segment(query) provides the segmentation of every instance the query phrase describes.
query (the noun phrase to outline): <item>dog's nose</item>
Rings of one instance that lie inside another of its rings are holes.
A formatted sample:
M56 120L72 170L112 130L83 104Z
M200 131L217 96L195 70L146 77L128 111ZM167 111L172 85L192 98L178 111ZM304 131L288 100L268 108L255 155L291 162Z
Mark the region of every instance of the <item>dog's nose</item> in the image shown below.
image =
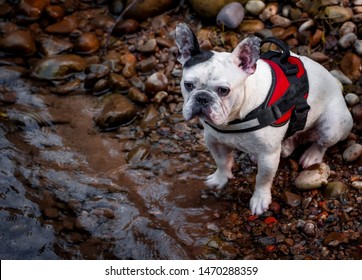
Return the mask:
M202 107L207 107L205 106L209 105L212 100L212 97L209 95L205 93L202 93L198 94L195 98L195 99L198 105Z

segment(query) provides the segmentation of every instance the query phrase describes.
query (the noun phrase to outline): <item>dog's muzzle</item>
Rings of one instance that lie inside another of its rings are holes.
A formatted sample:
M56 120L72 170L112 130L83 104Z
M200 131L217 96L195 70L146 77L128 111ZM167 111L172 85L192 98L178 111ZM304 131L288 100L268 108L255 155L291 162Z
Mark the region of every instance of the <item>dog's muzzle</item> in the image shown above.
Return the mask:
M209 106L212 102L213 98L210 95L210 94L204 91L201 92L197 93L196 92L194 99L196 103L197 106L201 108L205 108Z

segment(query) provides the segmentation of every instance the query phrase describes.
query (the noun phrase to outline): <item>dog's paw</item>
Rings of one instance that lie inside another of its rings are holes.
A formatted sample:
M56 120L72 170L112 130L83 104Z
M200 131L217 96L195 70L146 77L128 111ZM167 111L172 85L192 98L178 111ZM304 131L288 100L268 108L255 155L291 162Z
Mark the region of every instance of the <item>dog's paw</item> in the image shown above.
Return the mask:
M312 165L323 162L323 158L326 150L327 150L327 148L319 146L318 144L314 143L307 149L301 157L299 161L301 165L303 168L307 168Z
M229 178L233 178L231 174L229 177L217 170L216 172L208 176L205 182L206 185L211 189L216 191L220 191L227 183Z
M261 214L267 210L272 200L271 198L271 194L272 193L268 192L255 191L250 201L250 208L253 215L259 215Z

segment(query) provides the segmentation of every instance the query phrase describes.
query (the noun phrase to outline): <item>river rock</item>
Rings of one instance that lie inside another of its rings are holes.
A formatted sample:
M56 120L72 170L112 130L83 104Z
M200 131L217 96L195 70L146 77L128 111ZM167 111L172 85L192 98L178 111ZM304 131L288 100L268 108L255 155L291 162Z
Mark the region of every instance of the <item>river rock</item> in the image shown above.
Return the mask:
M192 6L195 11L199 16L209 18L216 17L219 11L226 5L232 2L241 2L243 1L223 0L191 0L188 2L190 2Z
M110 79L111 83L115 89L119 90L122 92L128 90L131 86L129 83L122 75L114 73L111 73L110 75Z
M353 183L351 184L353 188L357 189L358 190L362 190L362 181L353 181L355 182L351 182Z
M239 31L243 33L251 33L251 34L262 30L265 28L265 24L260 20L256 19L251 19L249 20L245 20L241 23L239 27Z
M65 10L62 6L58 5L50 5L52 6L47 6L45 10L46 12L49 16L50 17L54 19L58 19L62 18L65 14Z
M155 16L163 13L172 7L178 1L168 0L147 0L139 1L127 0L127 6L128 6L133 2L135 2L131 7L125 14L125 17L143 21L144 20L150 17L154 17Z
M112 94L106 97L104 105L102 111L95 117L95 121L98 127L105 130L110 130L129 123L136 117L137 110L134 104L126 97L122 95L118 94Z
M351 19L353 15L353 12L351 8L341 7L343 6L332 5L334 6L328 6L326 7L321 15L322 18L326 18L331 20L332 22L337 23L343 23Z
M344 49L346 49L353 46L354 42L358 39L357 38L356 34L352 33L347 33L340 38L338 42L338 46Z
M354 43L353 46L353 47L358 55L362 56L362 40L357 39Z
M328 165L324 163L320 163L322 164L315 164L302 171L295 180L295 185L298 189L305 190L309 190L319 188L324 185L328 184L328 178L330 174L330 169Z
M351 85L353 83L342 71L335 69L331 71L330 72L333 77L334 77L343 84L346 85Z
M257 15L261 14L265 7L265 5L264 1L258 0L249 0L251 1L247 1L246 5L245 3L245 8L247 12L255 16L259 16Z
M242 21L243 21L245 14L244 8L243 7L240 3L236 2L231 2L223 7L218 13L216 19L217 24L220 25L224 25L230 29L234 29L239 26Z
M333 182L330 182L327 184L325 189L323 193L324 193L325 196L332 199L337 198L340 194L344 193L347 189L347 186L342 182L337 181Z
M68 34L75 30L78 26L78 20L76 16L74 15L72 15L64 17L61 21L60 21L49 26L44 30L49 33L60 34Z
M147 95L142 92L137 88L135 87L130 87L127 95L129 99L135 102L140 103L145 103L149 102L149 99Z
M340 68L344 74L350 78L353 82L357 82L359 79L361 75L361 58L356 54L349 52L347 52L343 57L340 64Z
M343 153L343 159L348 162L352 162L356 160L361 156L362 152L362 145L357 143L355 143L348 147Z
M81 57L77 55L69 54L65 54L63 55L58 55L45 58L38 61L33 69L31 73L33 77L40 79L51 80L57 80L66 78L70 75L74 73L83 71L87 65L85 60Z
M126 19L124 20L119 22L115 25L113 30L113 34L122 35L136 32L139 26L139 22L134 19Z
M347 93L345 96L346 103L350 106L353 106L359 103L360 99L359 96L353 93Z
M345 233L337 232L330 232L325 238L323 241L323 244L327 246L335 247L342 243L348 243L349 241L348 237Z
M5 37L1 38L0 39L0 51L7 53L17 54L22 55L30 55L34 54L36 50L36 46L33 38L31 34L28 30L14 30L6 35Z
M351 33L355 33L357 29L356 25L354 25L356 24L350 21L346 21L348 22L343 23L341 27L339 29L339 33L340 37L342 37L347 34Z
M94 33L90 32L85 32L78 37L75 44L75 49L77 53L82 54L88 54L96 52L99 48L100 47L100 43L97 37Z
M277 2L271 2L273 3L268 3L264 10L263 11L259 16L259 18L263 21L269 20L270 18L278 13L278 10L279 6Z
M150 53L155 51L157 46L157 42L156 39L152 38L153 39L150 39L143 45L138 48L138 51L144 53Z
M51 56L56 55L69 50L73 47L73 44L63 39L51 36L47 37L43 37L39 39L38 43L39 47L39 51L46 56Z
M291 192L287 191L285 191L282 195L283 200L290 206L292 207L296 207L300 205L301 201L301 196Z
M159 73L155 73L148 77L148 78L145 84L146 89L147 93L153 95L160 91L166 91L168 85L168 81L167 77L163 74L158 72Z
M97 29L110 30L115 25L116 21L110 15L100 14L102 15L97 15L91 20L90 24L91 24L93 28Z
M44 10L49 4L49 0L23 0L19 3L18 7L21 12L25 15L31 19L38 19L41 15Z
M357 105L353 106L352 111L353 118L357 124L357 125L362 126L362 104L355 104Z
M302 228L303 233L307 235L309 237L315 237L317 233L317 224L316 226L315 222L311 221L308 220L307 222L306 220Z
M280 27L285 28L289 27L292 23L288 18L283 17L279 15L275 15L270 18L271 23L275 26L279 26Z
M139 162L143 160L150 154L151 150L151 146L148 144L140 144L133 148L128 154L126 158L126 160L129 164L134 165L138 164Z

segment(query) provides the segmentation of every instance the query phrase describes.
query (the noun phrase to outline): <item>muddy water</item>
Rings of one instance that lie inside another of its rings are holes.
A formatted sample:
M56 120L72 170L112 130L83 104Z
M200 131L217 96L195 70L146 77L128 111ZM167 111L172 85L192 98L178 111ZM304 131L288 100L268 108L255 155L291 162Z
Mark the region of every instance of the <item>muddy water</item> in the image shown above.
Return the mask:
M38 87L20 79L7 85L8 90L16 92L17 100L15 104L0 106L0 255L2 259L173 259L206 258L208 242L214 238L211 224L217 215L217 204L213 198L201 199L201 191L204 187L202 179L210 170L208 154L203 150L197 156L191 147L199 144L199 136L188 133L180 122L172 124L173 129L154 130L142 132L133 125L122 128L116 132L100 132L94 127L93 117L99 110L100 99L85 94L64 96L53 95L43 86Z

